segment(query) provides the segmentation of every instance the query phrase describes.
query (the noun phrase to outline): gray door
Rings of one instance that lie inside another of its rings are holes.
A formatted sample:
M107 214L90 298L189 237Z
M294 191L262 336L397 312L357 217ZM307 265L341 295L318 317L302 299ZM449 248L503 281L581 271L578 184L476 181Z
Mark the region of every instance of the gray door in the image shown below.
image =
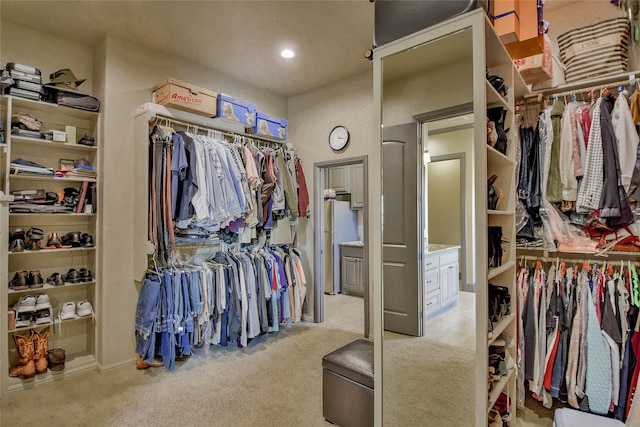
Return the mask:
M422 231L420 217L422 209L419 203L419 186L421 170L418 166L423 161L418 139L418 123L409 123L383 129L383 275L384 297L384 329L391 331L416 336L422 336L422 304L419 268L419 259Z

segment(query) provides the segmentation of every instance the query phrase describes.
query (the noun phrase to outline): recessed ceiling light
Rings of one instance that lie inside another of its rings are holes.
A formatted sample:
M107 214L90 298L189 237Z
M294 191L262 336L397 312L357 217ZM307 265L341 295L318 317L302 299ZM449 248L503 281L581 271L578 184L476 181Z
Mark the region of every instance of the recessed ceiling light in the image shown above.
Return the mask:
M281 53L281 56L288 59L292 58L296 55L295 54L292 50L288 49L284 49Z

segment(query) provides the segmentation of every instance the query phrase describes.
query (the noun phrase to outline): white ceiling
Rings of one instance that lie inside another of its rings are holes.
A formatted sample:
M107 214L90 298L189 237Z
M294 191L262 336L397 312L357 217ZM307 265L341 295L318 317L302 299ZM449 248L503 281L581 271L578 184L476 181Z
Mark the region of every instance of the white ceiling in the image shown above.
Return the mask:
M180 56L286 97L291 97L370 70L373 64L364 57L364 51L372 46L373 34L373 4L366 0L338 1L276 1L272 0L252 1L188 1L184 0L162 1L60 1L2 0L0 12L2 19L64 38L94 45L106 32L153 49ZM278 55L284 47L291 47L298 55L292 60L286 60Z
M189 1L185 0L159 1L117 0L71 1L49 0L1 0L0 5L2 19L64 38L93 45L108 33L150 48L185 58L283 96L292 97L370 70L373 64L364 58L364 50L372 46L373 34L374 5L368 0L306 0L288 1L266 0L257 1L239 0L232 1L212 0ZM551 9L577 2L569 0L546 0L545 8ZM292 60L285 60L278 55L285 46L294 49L298 55Z

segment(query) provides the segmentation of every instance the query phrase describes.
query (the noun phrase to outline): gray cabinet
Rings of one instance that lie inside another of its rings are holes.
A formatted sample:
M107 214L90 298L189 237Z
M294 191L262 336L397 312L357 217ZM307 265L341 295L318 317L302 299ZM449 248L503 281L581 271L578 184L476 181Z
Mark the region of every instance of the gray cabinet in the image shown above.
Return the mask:
M341 281L342 293L346 294L362 296L364 295L365 280L364 277L364 266L363 255L364 251L363 247L347 246L341 245L341 261L340 265L341 271Z
M338 193L346 193L350 192L350 166L342 166L332 167L328 169L327 178L327 188L333 189Z
M363 164L355 164L350 166L350 170L351 178L350 182L351 200L351 209L362 209L364 205L364 201L363 180L364 179L363 172Z

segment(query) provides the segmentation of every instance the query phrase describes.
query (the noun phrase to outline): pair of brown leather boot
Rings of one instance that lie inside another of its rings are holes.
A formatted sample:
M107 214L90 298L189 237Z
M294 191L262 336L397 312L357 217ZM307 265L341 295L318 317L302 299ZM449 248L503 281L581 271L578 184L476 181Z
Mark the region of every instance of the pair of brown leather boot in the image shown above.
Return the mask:
M14 334L14 339L19 358L18 365L14 366L9 369L9 375L12 377L19 377L25 379L34 377L36 373L41 374L46 373L48 365L47 355L47 351L49 331L42 333L32 330L31 337L28 338L18 334Z

